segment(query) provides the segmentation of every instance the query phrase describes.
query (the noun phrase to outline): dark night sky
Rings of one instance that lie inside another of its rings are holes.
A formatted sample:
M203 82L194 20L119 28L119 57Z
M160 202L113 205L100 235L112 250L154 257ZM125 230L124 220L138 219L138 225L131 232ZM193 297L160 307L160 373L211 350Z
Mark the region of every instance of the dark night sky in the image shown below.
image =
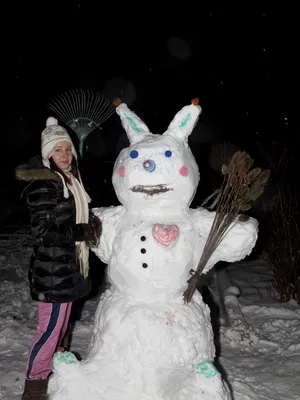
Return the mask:
M136 90L136 101L131 107L143 116L152 130L162 132L175 113L193 97L198 96L204 111L218 119L223 126L225 139L232 140L241 139L251 141L259 135L261 140L275 139L280 140L294 134L296 83L296 65L298 46L296 42L296 25L292 11L284 13L265 10L202 11L196 26L191 20L188 28L180 27L186 34L159 33L158 27L166 27L152 19L148 26L144 20L134 18L129 9L121 24L114 14L96 11L95 6L76 3L63 6L41 5L40 9L26 4L13 18L15 36L3 33L6 71L2 73L2 87L6 88L5 128L10 132L9 136L17 138L19 130L30 131L30 140L25 141L25 147L38 143L45 119L50 114L46 104L56 96L68 90L80 88L101 91L108 79L119 76L132 81ZM184 41L190 52L190 57L181 59L182 52L178 40L171 50L169 45L171 37Z

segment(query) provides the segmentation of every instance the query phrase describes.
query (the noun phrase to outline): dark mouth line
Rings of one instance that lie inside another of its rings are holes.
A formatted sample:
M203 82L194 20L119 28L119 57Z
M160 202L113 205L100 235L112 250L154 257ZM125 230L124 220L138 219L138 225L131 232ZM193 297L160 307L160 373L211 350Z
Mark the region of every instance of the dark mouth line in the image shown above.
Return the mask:
M153 195L167 192L174 189L169 188L162 184L158 185L147 185L149 186L137 185L130 189L133 192L145 193L149 195Z

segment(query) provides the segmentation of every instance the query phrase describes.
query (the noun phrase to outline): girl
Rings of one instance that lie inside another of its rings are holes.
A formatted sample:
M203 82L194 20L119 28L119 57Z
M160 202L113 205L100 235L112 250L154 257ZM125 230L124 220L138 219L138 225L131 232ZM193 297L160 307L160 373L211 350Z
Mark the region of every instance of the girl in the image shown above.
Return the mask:
M35 242L29 268L29 280L31 295L34 300L38 301L38 324L37 331L29 350L29 354L26 366L26 379L22 400L38 400L47 399L48 378L52 371L52 357L55 352L64 350L60 344L65 335L68 325L72 304L76 300L80 299L88 295L90 290L89 271L89 247L97 244L101 231L101 222L89 212L88 203L90 199L83 186L78 168L76 151L68 133L63 127L59 126L57 120L51 117L46 121L46 127L42 133L41 142L42 164L40 168L33 168L29 166L19 166L16 173L17 179L30 182L23 192L30 212L30 223Z

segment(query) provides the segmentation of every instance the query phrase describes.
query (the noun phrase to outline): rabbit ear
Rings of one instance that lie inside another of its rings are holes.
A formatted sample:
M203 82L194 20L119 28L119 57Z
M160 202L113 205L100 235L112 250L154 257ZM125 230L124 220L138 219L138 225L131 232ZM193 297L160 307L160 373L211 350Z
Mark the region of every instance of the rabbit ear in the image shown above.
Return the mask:
M117 114L120 116L121 122L129 140L130 144L135 143L143 139L147 135L152 135L148 128L142 120L132 111L128 107L125 103L121 103L116 109Z
M166 135L172 136L182 141L187 141L189 136L192 132L195 126L202 111L202 108L198 104L198 99L193 99L191 104L182 108L175 116L168 128L163 134Z

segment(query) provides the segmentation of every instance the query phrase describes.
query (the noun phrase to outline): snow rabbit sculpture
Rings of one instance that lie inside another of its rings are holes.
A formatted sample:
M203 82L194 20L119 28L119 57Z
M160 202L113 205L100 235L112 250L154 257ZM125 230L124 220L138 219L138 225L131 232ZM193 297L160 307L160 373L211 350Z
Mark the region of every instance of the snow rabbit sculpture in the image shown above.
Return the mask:
M92 251L108 266L107 273L111 286L101 297L96 313L92 338L86 359L80 363L68 360L64 362L64 352L54 358L55 371L51 383L51 399L58 400L165 400L230 400L229 390L214 365L215 350L209 309L197 291L189 304L184 304L183 295L191 270L196 268L213 221L214 213L201 208L191 209L190 205L198 186L199 169L187 141L202 111L196 100L178 112L164 134L153 134L134 112L129 110L125 103L116 108L131 145L121 151L114 165L112 180L120 205L115 207L102 207L92 210L102 220L103 230L99 246ZM204 274L220 260L234 262L242 259L250 253L256 242L258 229L256 220L251 218L246 222L236 221L208 262Z

